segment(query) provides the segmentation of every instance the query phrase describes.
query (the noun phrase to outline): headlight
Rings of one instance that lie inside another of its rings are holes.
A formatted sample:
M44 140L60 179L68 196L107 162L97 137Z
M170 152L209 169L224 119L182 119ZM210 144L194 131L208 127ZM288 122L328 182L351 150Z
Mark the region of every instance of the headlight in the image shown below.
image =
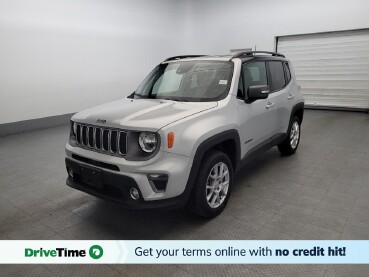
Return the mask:
M151 153L155 151L156 147L157 147L158 141L156 134L151 132L141 132L139 136L139 144L142 150L147 153Z
M73 135L76 136L77 134L77 123L74 122L73 125Z

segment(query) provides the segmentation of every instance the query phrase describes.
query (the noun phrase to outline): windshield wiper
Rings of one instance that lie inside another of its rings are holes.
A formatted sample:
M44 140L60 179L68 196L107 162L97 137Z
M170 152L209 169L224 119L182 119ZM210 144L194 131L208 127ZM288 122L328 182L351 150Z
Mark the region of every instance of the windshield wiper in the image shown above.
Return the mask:
M179 102L190 102L187 100L174 99L170 98L158 98L156 99L163 100L167 100Z

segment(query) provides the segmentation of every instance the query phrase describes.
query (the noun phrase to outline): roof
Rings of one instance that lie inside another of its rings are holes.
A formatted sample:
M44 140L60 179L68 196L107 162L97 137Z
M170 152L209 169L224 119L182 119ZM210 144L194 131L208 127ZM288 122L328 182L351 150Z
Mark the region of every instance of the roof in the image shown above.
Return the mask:
M286 57L282 54L274 52L260 51L246 51L244 52L240 52L233 55L184 55L171 57L162 62L164 63L168 62L173 62L181 60L191 61L192 60L210 60L229 61L235 58L245 59L249 59L259 57L264 57L284 59Z

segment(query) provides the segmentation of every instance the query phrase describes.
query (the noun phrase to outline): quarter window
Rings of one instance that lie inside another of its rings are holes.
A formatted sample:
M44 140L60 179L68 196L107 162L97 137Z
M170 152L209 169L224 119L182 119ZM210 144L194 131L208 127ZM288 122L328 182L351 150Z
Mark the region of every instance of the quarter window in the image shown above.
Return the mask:
M276 91L282 89L286 84L285 77L284 73L283 66L282 62L276 61L270 61L269 63L268 61L270 75L271 79L271 91Z
M286 84L288 84L290 82L291 78L291 74L288 63L286 63L288 62L284 63L285 73L286 80Z

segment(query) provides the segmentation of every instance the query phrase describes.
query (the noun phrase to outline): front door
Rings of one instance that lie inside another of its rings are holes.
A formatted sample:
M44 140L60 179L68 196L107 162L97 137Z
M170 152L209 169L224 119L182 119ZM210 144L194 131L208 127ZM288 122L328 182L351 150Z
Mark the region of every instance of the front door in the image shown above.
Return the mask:
M268 141L275 133L275 97L273 94L269 94L267 99L259 99L247 104L243 99L247 97L247 88L251 86L260 85L269 85L267 76L266 65L265 61L254 61L252 62L247 62L242 65L242 73L240 79L238 106L238 112L240 124L241 154L243 158L251 149L260 145Z

